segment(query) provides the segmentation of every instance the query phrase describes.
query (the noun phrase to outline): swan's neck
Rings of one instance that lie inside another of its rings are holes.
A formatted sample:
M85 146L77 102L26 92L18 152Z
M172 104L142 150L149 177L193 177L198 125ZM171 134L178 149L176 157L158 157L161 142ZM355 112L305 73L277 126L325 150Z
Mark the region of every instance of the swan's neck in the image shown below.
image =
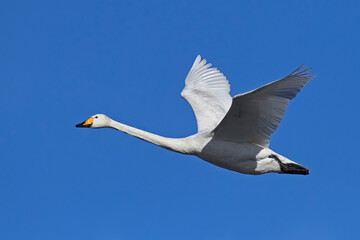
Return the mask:
M143 140L154 144L167 149L173 151L185 154L190 154L191 150L188 142L186 138L170 138L164 137L151 133L123 124L113 120L111 120L110 125L110 127L128 134L136 137Z

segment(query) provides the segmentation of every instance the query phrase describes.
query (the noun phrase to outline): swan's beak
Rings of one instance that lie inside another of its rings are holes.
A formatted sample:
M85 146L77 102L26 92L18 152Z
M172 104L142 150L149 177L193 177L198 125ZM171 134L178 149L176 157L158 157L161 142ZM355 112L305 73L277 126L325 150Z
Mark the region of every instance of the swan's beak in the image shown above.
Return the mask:
M90 128L93 122L94 118L92 117L91 117L82 123L76 125L76 127L85 127Z

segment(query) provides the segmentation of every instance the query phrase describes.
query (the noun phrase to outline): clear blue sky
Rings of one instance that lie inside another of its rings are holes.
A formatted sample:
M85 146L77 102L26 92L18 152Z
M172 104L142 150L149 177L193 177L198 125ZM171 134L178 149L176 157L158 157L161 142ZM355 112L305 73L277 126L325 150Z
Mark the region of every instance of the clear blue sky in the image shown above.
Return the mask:
M358 235L360 164L358 153L359 137L359 43L360 3L356 1L285 1L278 4L268 1L87 1L9 1L0 3L0 108L1 112L0 159L0 239L72 240L87 239L314 239L352 239ZM244 175L216 167L194 157L174 153L110 129L77 129L73 126L96 113L103 113L123 123L170 137L182 137L196 133L196 123L190 106L180 95L186 75L197 54L201 54L224 73L230 81L232 95L248 91L286 75L303 63L313 68L317 75L291 103L278 130L272 136L272 149L309 168L310 176L268 174L260 176Z

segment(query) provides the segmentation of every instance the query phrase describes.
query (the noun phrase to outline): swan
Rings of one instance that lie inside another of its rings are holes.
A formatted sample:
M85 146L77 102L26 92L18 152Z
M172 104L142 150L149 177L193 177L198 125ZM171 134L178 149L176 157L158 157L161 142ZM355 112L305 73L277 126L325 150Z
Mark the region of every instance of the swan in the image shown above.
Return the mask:
M275 152L269 148L270 140L269 136L275 131L281 120L288 104L312 77L311 68L303 69L303 64L288 76L251 91L231 97L229 93L230 86L225 76L216 68L211 68L212 65L198 55L195 60L185 80L185 87L180 94L191 106L195 115L198 130L196 134L183 138L170 138L161 136L132 127L113 120L103 114L96 114L76 126L84 128L112 128L172 151L184 154L194 155L210 163L223 168L245 174L257 175L271 172L280 173L308 175L309 170L297 163Z

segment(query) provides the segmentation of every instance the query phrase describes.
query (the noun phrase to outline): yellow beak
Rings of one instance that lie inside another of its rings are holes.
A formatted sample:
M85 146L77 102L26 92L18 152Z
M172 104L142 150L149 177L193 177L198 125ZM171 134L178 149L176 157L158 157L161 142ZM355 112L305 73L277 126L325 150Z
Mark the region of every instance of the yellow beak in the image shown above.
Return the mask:
M91 117L82 123L76 125L76 127L89 127L87 128L91 127L92 124L94 119L95 118Z

